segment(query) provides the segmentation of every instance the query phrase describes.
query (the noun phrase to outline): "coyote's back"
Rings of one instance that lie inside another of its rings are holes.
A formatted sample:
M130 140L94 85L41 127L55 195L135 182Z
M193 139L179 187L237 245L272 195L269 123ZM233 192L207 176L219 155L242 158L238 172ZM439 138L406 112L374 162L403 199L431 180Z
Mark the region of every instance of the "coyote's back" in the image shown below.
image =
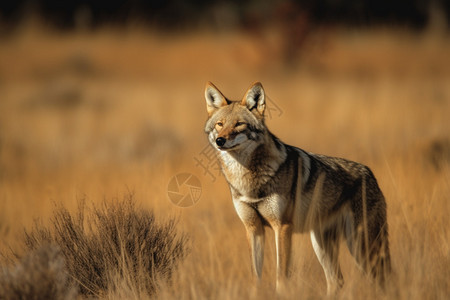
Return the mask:
M371 170L362 164L343 159L310 153L303 150L283 143L269 131L264 122L265 94L261 84L257 82L249 88L241 101L229 101L213 84L208 83L205 90L208 115L205 130L212 146L216 149L223 173L229 184L234 206L247 231L252 257L252 266L257 279L261 277L264 252L264 227L269 226L274 230L277 256L277 290L282 290L289 273L292 232L310 232L312 244L326 275L328 294L333 293L344 283L338 260L339 242L342 237L346 240L348 248L361 268L378 280L383 286L391 267L389 249L385 199Z

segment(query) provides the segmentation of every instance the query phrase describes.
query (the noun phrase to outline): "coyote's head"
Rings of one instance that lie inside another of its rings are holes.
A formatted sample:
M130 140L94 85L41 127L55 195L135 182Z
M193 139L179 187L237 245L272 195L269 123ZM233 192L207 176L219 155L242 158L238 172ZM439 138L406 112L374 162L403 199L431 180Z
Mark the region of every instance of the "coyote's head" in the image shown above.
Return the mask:
M251 146L255 146L262 142L262 137L266 131L266 127L264 122L265 100L265 95L261 83L257 82L252 85L247 91L241 101L229 101L212 83L208 82L205 89L205 95L208 115L209 117L206 123L205 131L208 135L209 140L213 147L223 151L232 151L245 149Z

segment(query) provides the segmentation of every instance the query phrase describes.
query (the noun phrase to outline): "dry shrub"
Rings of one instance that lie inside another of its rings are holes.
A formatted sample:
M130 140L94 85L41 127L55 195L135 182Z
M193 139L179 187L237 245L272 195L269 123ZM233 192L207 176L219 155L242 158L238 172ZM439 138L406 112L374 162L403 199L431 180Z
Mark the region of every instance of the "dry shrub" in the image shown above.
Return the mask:
M24 257L13 267L1 269L0 278L0 299L75 299L77 295L77 290L70 279L65 266L64 258L59 248L54 245L44 245Z
M129 289L137 296L152 295L157 290L159 280L169 281L176 265L187 254L187 235L177 233L175 227L176 221L172 219L162 223L157 222L153 212L136 207L131 194L122 201L107 202L89 209L85 208L82 201L76 215L70 213L67 209L60 207L56 209L48 227L36 223L32 231L25 234L25 243L28 249L33 250L44 244L52 243L59 246L66 262L67 270L74 282L78 284L80 293L84 295L103 296L109 293L114 293L114 289L126 282Z

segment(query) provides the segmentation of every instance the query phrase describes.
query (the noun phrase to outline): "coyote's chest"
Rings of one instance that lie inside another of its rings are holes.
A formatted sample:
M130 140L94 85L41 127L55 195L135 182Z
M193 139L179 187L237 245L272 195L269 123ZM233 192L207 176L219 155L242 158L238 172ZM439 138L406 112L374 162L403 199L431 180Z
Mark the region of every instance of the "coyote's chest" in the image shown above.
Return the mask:
M250 202L255 202L260 201L262 197L260 196L263 192L264 188L274 177L278 168L278 165L272 165L262 162L257 166L254 165L246 166L240 160L226 152L221 152L219 155L223 173L231 187L237 194L241 195Z

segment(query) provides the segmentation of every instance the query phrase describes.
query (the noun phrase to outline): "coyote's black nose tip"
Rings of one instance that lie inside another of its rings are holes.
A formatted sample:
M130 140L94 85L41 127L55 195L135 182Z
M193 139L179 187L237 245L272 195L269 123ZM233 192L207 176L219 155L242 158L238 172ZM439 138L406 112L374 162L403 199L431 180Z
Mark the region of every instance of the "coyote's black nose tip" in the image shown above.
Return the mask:
M220 147L221 147L226 143L226 139L222 137L220 137L216 139L216 144Z

